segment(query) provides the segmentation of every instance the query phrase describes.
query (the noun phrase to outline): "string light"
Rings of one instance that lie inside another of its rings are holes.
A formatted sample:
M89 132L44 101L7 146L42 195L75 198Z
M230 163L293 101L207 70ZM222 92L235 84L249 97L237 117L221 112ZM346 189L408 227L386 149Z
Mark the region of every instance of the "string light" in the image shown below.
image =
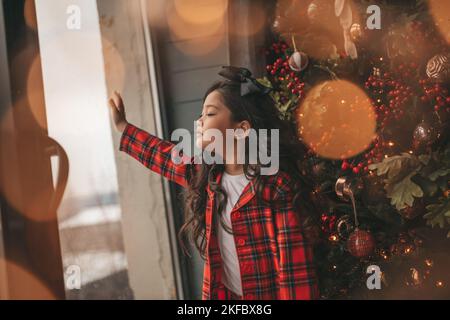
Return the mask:
M440 288L444 286L444 283L441 281L436 281L436 287L439 287Z
M405 247L404 253L407 254L411 253L412 251L412 247L407 247L406 249Z
M329 240L333 242L337 242L339 239L337 235L333 234L331 236L330 234Z
M431 259L427 259L426 258L425 263L428 267L432 267L433 265L433 261Z

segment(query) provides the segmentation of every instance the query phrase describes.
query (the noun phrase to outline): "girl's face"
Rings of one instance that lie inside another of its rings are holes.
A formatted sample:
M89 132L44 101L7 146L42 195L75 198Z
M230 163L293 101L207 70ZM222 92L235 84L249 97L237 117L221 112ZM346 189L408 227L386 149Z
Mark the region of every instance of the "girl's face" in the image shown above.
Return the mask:
M232 114L229 108L223 104L221 94L217 91L213 91L205 99L201 115L197 121L196 140L196 146L202 150L204 150L211 142L210 134L208 138L202 135L209 129L217 129L222 133L223 141L223 146L225 146L226 129L236 129L240 128L246 131L249 127L249 121L236 122L232 121Z

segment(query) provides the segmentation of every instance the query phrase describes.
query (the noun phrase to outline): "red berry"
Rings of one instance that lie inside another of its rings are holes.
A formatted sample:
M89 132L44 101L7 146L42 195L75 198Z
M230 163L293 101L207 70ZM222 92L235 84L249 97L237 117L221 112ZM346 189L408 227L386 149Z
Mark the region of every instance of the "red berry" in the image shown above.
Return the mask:
M349 164L347 162L343 162L341 167L342 171L343 169L344 171L349 169Z

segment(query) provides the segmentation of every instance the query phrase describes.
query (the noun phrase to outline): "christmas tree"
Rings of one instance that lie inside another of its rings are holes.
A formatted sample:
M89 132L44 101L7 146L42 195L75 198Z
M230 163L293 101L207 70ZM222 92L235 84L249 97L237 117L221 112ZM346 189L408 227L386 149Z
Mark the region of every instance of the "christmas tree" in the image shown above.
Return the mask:
M448 136L450 109L449 84L450 80L449 27L446 15L450 8L446 1L413 1L279 0L272 21L273 43L266 51L267 75L259 81L276 88L272 94L282 115L297 128L298 137L309 150L298 162L300 170L312 185L310 200L314 205L315 218L320 226L320 240L315 248L322 298L450 298L450 282L448 269L450 265L450 146ZM369 290L365 282L369 276L367 268L373 265L380 267L382 290Z

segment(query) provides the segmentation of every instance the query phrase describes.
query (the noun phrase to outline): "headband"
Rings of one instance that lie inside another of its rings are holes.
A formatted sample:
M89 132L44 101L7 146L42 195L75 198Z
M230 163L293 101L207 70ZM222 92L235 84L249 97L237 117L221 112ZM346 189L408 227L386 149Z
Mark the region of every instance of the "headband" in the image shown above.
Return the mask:
M240 83L240 90L241 96L245 96L254 93L258 93L263 95L267 94L272 91L272 88L265 86L255 79L252 75L251 71L245 68L241 67L227 66L223 66L221 71L217 74L231 81L236 83Z

